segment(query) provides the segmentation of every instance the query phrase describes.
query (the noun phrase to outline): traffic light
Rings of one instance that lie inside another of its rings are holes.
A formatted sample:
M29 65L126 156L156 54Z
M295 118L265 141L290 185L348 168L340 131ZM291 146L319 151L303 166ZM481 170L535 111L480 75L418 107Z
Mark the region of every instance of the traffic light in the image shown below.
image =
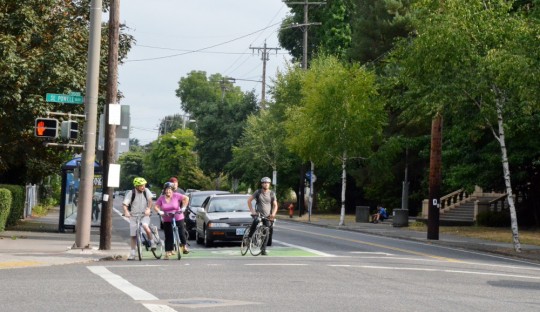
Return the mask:
M35 121L35 131L34 133L36 137L49 138L56 138L58 135L58 120L53 118L36 118Z
M61 130L61 135L63 139L74 140L78 139L78 124L77 122L72 120L67 120L69 121L62 121Z

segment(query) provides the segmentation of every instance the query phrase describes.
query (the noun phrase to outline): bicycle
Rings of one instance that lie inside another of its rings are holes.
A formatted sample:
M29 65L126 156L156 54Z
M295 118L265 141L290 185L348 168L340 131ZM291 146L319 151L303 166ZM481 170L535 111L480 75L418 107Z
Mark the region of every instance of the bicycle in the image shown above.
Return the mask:
M136 230L136 240L137 254L140 262L141 260L142 262L143 245L146 251L151 250L153 254L156 259L160 259L163 254L163 242L160 237L156 226L150 224L148 225L151 230L153 238L156 248L154 249L151 248L151 241L148 239L142 223L141 221L145 214L133 214L136 218L137 229Z
M173 233L173 241L174 239L173 246L176 251L178 261L179 260L181 259L182 251L180 246L181 242L178 229L175 218L176 213L177 214L181 214L183 213L181 210L173 213L169 213L165 212L164 215L171 217L171 221ZM187 243L187 238L188 238L185 227L184 228L184 233L186 240L186 245Z
M262 247L266 245L268 241L270 234L271 228L275 220L271 220L267 217L263 217L257 216L259 222L251 238L249 238L250 226L246 227L241 243L241 253L243 257L247 253L248 249L253 256L259 256L262 252ZM265 225L266 222L269 225Z

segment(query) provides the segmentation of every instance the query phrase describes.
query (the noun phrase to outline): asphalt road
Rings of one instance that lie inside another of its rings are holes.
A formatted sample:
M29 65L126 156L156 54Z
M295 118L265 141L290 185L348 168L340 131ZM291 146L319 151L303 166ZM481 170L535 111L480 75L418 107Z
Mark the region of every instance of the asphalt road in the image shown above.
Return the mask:
M1 271L0 280L2 284L2 311L185 311L189 310L206 311L450 311L540 311L540 266L533 263L475 252L460 250L423 243L326 228L280 220L276 224L273 246L269 248L269 256L241 256L238 244L228 244L207 248L190 241L192 252L180 260L154 260L150 254L142 261L104 261L91 264L80 264ZM127 234L127 223L117 215L113 219L114 231Z

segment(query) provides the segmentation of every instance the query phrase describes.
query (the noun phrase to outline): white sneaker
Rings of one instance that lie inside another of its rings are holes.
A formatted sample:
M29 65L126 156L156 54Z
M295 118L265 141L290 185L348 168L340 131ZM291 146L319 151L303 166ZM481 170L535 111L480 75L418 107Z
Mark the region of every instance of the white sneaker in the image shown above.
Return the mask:
M132 250L128 258L126 259L129 260L135 260L135 252L136 251Z
M153 240L151 240L151 250L154 251L155 251L157 247L155 241Z

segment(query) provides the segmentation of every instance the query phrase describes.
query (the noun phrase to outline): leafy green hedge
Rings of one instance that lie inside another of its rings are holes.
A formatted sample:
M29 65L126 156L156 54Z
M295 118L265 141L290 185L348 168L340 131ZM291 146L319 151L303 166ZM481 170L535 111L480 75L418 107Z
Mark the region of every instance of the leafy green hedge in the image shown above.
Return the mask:
M11 225L15 225L17 221L24 217L25 192L25 187L18 185L13 185L3 184L5 185L0 185L0 187L8 190L11 192L12 198L10 213L7 220L6 225L10 226Z
M9 215L11 206L12 204L12 196L10 191L6 189L2 188L0 188L0 231L4 231L7 219Z

